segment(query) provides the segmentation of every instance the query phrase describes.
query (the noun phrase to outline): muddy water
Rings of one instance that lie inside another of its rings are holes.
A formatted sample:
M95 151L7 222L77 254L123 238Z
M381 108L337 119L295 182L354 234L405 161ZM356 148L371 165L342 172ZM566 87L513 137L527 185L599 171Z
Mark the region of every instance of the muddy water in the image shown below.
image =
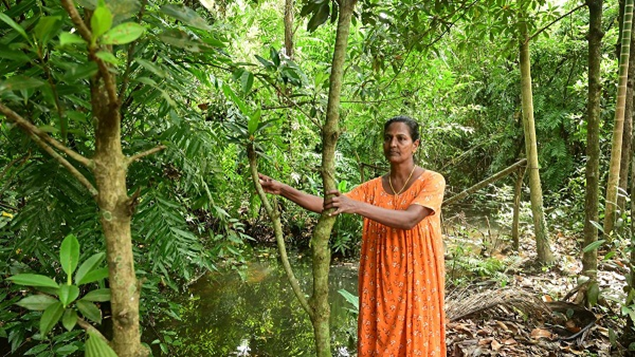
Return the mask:
M175 338L180 346L173 346L174 354L181 356L314 356L313 333L309 319L295 298L280 264L273 258L250 263L246 269L209 274L190 286L188 294L178 299L184 308L182 321L174 321L165 327L177 332ZM336 291L345 289L357 295L357 264L353 263L335 264L331 267L330 284L332 348L334 356L353 356L355 350L356 316L348 310L354 307ZM292 262L295 273L305 292L309 292L311 278L310 257L303 257Z

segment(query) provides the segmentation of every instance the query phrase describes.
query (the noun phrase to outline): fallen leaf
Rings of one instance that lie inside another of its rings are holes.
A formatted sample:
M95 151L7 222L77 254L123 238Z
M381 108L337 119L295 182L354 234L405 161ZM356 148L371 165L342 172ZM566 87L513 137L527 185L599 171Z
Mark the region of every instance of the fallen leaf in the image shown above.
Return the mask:
M491 344L492 350L497 351L503 346L502 344L495 340L492 340Z
M533 330L532 329L531 336L532 338L536 339L545 338L550 339L552 338L552 334L550 331L543 329L537 328Z

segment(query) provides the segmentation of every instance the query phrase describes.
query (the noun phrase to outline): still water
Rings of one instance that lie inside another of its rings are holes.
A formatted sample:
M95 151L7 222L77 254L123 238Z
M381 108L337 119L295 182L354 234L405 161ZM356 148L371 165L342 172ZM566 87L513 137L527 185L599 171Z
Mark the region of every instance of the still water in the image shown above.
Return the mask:
M290 287L281 264L274 258L262 258L249 264L245 269L236 269L221 273L211 273L189 286L189 293L176 300L184 306L182 321L172 321L168 327L177 332L176 339L180 340L175 352L180 356L314 356L313 331L308 317L300 306ZM354 308L337 290L344 289L357 295L357 262L349 263L333 263L330 274L331 336L333 355L342 357L355 355L356 315L349 310ZM310 291L311 279L310 256L296 257L292 263L296 276L307 295Z

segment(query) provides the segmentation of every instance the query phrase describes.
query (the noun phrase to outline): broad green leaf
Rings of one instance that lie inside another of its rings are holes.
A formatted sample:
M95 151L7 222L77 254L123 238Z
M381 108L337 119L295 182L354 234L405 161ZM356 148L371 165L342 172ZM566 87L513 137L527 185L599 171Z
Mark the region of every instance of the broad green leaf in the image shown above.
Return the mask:
M90 330L88 333L89 337L85 344L85 357L117 357L116 353L112 349L107 342Z
M9 280L19 285L31 286L38 287L43 287L58 288L59 286L54 280L46 276L37 274L20 274L8 278L7 280Z
M211 28L207 22L195 11L185 6L179 5L168 4L161 7L161 11L165 14L169 16L173 17L183 22L185 25L200 29L202 30L209 31Z
M80 64L76 64L70 65L68 70L64 75L63 79L68 82L73 82L82 79L88 78L94 76L98 71L98 65L93 61L88 62Z
M143 26L136 23L131 22L127 22L119 25L108 31L101 39L101 44L107 44L120 45L129 43L134 41L142 35L145 30Z
M78 350L78 347L72 344L68 344L63 346L54 348L54 351L57 356L66 356L71 354Z
M121 63L120 62L111 52L105 51L100 51L94 55L106 62L117 65Z
M82 300L78 300L76 303L77 307L82 314L84 316L94 322L101 324L101 311L96 305L91 302L86 301Z
M93 41L101 36L106 33L110 29L112 25L112 21L113 17L110 11L107 7L103 6L99 6L94 12L91 18L91 26Z
M7 91L18 91L35 88L39 87L45 84L44 82L39 80L35 78L20 76L12 76L4 81L0 81L0 93Z
M593 242L586 246L583 250L584 253L594 250L598 249L606 240L600 240Z
M261 114L260 108L258 108L250 117L249 121L248 122L248 131L250 135L254 135L256 132L258 128L260 120Z
M84 278L86 274L93 270L103 261L105 257L105 253L101 252L102 253L97 253L93 255L84 261L80 266L77 271L75 276L75 280L76 284L80 285Z
M30 43L31 42L29 37L25 31L20 25L13 21L10 17L3 13L0 13L0 20L4 22L14 29L15 30Z
M41 44L46 44L50 39L59 29L61 17L59 16L42 16L39 20L34 30L35 37L39 42Z
M82 285L98 281L107 278L109 274L108 272L108 268L100 268L91 271L85 274L81 280L77 280L76 283L78 285Z
M251 72L247 71L243 72L240 78L240 81L243 93L246 94L250 91L253 85L254 80L254 76Z
M80 247L77 238L72 234L68 234L63 241L60 248L60 261L62 268L67 274L68 278L67 283L70 284L72 283L72 275L75 271L78 265L80 251Z
M17 305L30 310L38 311L42 311L49 307L52 304L59 300L48 295L38 294L36 295L30 295L19 301L15 304Z
M71 303L76 300L79 295L79 288L75 285L69 285L63 284L65 285L60 285L59 292L59 298L62 303L63 303L64 307L68 306Z
M68 331L71 331L74 327L77 321L78 315L77 317L77 313L74 309L70 308L67 308L63 315L62 322L63 327Z
M25 356L36 355L37 355L49 348L49 344L47 343L42 343L31 348L25 352L24 353Z
M109 288L105 288L103 289L99 289L91 291L84 296L81 300L84 300L94 302L103 302L110 301L110 297L111 297Z
M52 304L46 309L42 315L40 322L40 332L43 337L52 329L62 316L64 309L61 302L58 301Z
M185 33L180 31L171 30L163 33L159 36L160 40L164 42L169 45L184 49L193 52L197 52L201 51L201 43L194 41Z
M307 31L311 32L315 31L320 25L327 21L329 16L330 12L329 2L326 1L321 4L320 8L316 11L309 21L307 25Z
M80 36L67 32L62 32L59 37L60 45L64 46L72 44L85 44L86 42Z

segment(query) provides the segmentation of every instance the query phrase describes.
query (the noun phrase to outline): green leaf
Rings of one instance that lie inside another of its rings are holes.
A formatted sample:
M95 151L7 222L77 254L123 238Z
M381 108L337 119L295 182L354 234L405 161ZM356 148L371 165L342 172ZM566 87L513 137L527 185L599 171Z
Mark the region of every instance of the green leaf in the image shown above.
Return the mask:
M94 322L101 324L101 312L97 306L91 302L86 301L82 300L78 300L76 304L77 307L82 314L84 316Z
M62 303L63 303L64 307L68 306L71 303L76 300L79 295L79 289L77 286L73 285L61 285L59 289L59 298Z
M173 17L179 20L185 24L185 25L207 31L211 30L211 28L207 22L197 13L193 10L185 6L179 5L168 4L161 7L161 11L165 14L169 16Z
M72 330L76 324L78 318L77 313L74 309L71 308L67 308L63 315L62 322L63 327L68 331Z
M276 67L279 67L281 62L280 63L280 58L277 50L273 47L271 47L270 50L270 57Z
M102 338L95 333L91 331L88 332L89 337L85 344L85 357L117 357L116 353L112 349Z
M119 60L110 52L106 51L100 51L94 55L106 62L111 63L116 65L120 64Z
M243 93L246 94L250 91L253 85L254 80L254 76L251 72L247 71L243 72L240 78L240 81Z
M64 309L61 302L58 301L52 304L46 309L42 315L40 322L40 332L43 337L52 329L62 316Z
M61 356L66 356L71 354L78 350L78 347L72 344L68 344L58 348L56 347L54 351L56 355Z
M583 252L586 253L590 251L598 249L602 244L606 242L606 240L600 240L593 242L588 245L585 248L584 246Z
M103 289L99 289L91 291L84 296L81 300L83 300L95 302L103 302L110 301L111 294L109 288L105 288Z
M165 71L157 65L156 64L146 60L139 58L134 60L147 70L148 70L154 74L162 78L166 77L165 76Z
M15 30L30 43L31 43L30 38L22 27L11 19L10 17L3 13L0 13L0 20L4 22L14 29Z
M64 46L72 44L85 44L86 42L80 36L70 33L66 32L62 32L59 37L60 45Z
M309 21L307 25L307 29L310 33L314 31L328 19L330 12L329 2L324 1L321 5L319 9L314 14Z
M59 286L54 280L46 276L37 274L20 274L8 278L7 280L11 280L16 284L21 285L39 287L45 287L58 288Z
M25 356L33 355L36 355L44 351L49 348L49 344L45 343L34 346L24 353Z
M32 77L16 76L12 76L4 81L0 81L0 93L7 91L19 91L27 89L37 88L45 84L44 82Z
M128 23L123 23L110 30L102 37L101 42L103 44L107 44L120 45L129 43L136 40L138 38L144 33L145 29L142 25L136 23L130 22L126 22Z
M75 277L76 284L80 285L84 278L86 274L93 270L103 261L105 257L105 253L101 252L102 253L97 253L93 255L83 262L77 271Z
M35 311L42 311L49 307L52 304L59 300L48 295L38 294L36 295L32 295L24 298L16 303L16 305L20 306L27 309Z
M248 122L248 133L253 136L256 132L258 128L260 120L261 114L260 108L258 108L250 117L250 118Z
M46 44L50 39L59 30L61 18L60 16L42 16L39 20L34 30L35 37L39 42L41 44Z
M112 21L113 17L110 11L107 7L103 6L99 6L94 12L91 18L91 26L93 41L100 37L104 34L110 29L112 25Z
M77 285L82 285L108 278L109 273L108 272L108 268L99 268L101 269L96 269L89 272L85 274L81 280L76 281Z
M60 248L60 261L63 271L67 273L68 279L67 283L70 284L72 283L72 275L75 271L78 265L80 250L79 242L74 234L68 234L63 241Z

